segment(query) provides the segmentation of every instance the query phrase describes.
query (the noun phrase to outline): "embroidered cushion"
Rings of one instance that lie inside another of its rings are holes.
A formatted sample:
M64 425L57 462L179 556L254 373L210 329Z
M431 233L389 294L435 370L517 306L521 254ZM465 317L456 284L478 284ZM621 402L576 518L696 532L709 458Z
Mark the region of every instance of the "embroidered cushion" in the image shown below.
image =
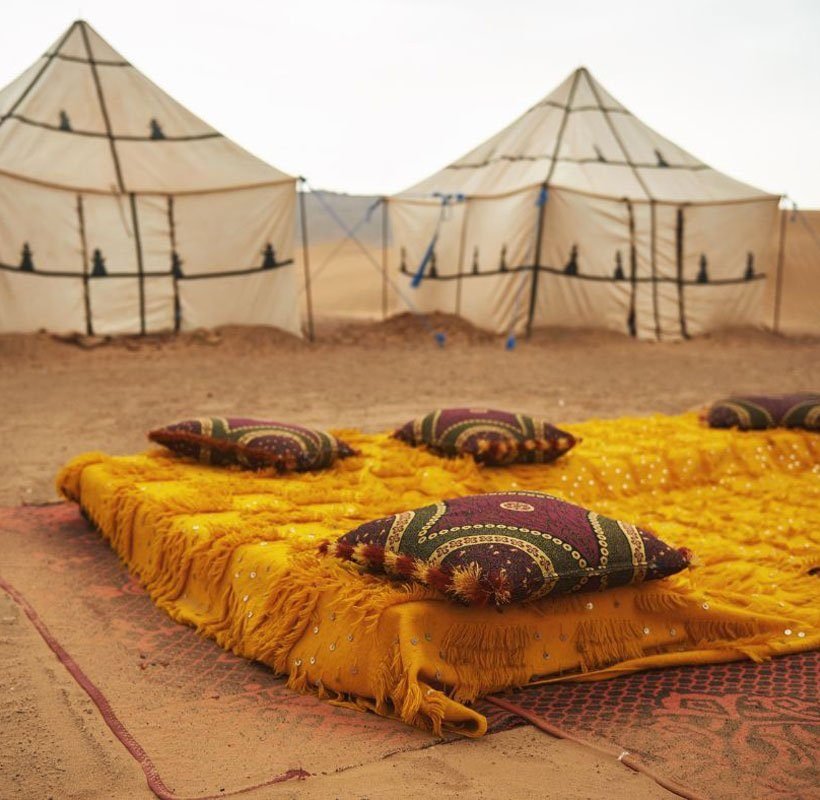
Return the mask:
M820 430L820 394L812 393L764 396L737 396L718 401L711 406L707 414L707 420L710 427L721 428L735 427L745 430L778 427L797 427L812 430Z
M331 543L322 543L321 551L375 570L424 583L465 604L505 604L539 599L548 595L593 591L667 577L689 566L693 555L687 549L675 549L649 532L543 493L516 491L457 498L368 522Z
M292 424L243 418L210 417L185 420L151 431L148 435L151 440L168 448L177 454L195 459L203 463L221 466L234 464L255 469L273 466L281 470L309 471L327 467L337 458L342 458L356 454L351 447L328 433Z
M489 409L450 408L437 410L409 422L393 433L394 437L414 446L425 445L434 451L446 455L470 454L479 462L490 465L502 465L516 462L531 463L546 463L554 460L572 448L576 442L573 436L540 419L525 415Z

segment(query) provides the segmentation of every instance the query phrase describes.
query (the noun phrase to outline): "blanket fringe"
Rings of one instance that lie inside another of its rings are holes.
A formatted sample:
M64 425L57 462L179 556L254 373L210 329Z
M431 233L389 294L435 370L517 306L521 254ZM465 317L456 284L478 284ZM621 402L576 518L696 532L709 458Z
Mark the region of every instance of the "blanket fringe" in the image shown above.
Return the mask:
M637 592L634 601L637 610L652 613L664 613L678 610L686 606L690 601L686 596L669 592L664 593L656 592L652 593L642 592Z
M695 645L708 645L713 648L723 642L730 642L734 640L747 640L760 634L770 637L772 631L759 623L753 621L729 620L692 620L684 623L684 627L691 642ZM732 643L732 647L737 649L737 645Z
M576 626L575 641L580 658L581 669L585 672L603 668L619 662L641 657L645 654L642 639L642 628L636 623L627 620L610 619L584 620Z

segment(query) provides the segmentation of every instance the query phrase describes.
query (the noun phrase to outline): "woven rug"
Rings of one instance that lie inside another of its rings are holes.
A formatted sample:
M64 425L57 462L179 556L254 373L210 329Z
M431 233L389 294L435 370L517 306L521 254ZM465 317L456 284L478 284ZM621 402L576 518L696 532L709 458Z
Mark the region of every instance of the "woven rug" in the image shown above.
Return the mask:
M820 651L780 657L761 664L742 662L655 670L595 683L532 686L500 696L505 700L591 742L613 743L637 755L642 763L707 797L725 800L756 798L820 798L816 757L820 749L820 706L817 699L820 682ZM483 699L477 704L494 732L527 724L522 718Z
M222 797L251 786L306 777L373 761L395 752L430 746L430 735L395 721L336 706L288 688L284 679L275 678L268 667L231 654L186 626L179 625L158 609L97 532L90 529L73 505L63 504L38 508L0 508L0 586L26 610L32 610L43 627L99 692L137 750L133 753L162 796L163 789L184 797L218 794Z

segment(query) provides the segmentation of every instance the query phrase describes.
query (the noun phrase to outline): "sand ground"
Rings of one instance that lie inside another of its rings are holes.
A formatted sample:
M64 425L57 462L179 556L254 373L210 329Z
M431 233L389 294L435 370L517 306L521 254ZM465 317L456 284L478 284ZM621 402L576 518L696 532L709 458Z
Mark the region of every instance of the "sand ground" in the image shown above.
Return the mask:
M758 331L727 332L678 344L643 343L601 332L543 331L508 352L501 341L450 319L433 320L449 337L442 349L414 319L400 318L381 325L325 324L319 327L320 341L312 345L268 329L227 328L215 334L197 333L171 338L125 340L87 349L43 334L0 336L0 411L5 422L4 446L0 450L0 505L45 503L56 499L52 480L61 463L78 452L99 449L115 454L133 452L146 446L145 431L153 426L190 415L235 414L292 420L311 425L385 430L440 405L484 405L537 413L557 422L687 410L729 392L777 392L820 388L820 339L785 339ZM0 797L151 797L139 768L107 729L89 700L69 677L8 597L0 596ZM474 742L458 742L359 765L346 771L252 793L246 797L395 797L401 790L441 797L503 798L660 798L673 796L622 766L530 729L520 729ZM328 742L328 747L344 748L344 742Z

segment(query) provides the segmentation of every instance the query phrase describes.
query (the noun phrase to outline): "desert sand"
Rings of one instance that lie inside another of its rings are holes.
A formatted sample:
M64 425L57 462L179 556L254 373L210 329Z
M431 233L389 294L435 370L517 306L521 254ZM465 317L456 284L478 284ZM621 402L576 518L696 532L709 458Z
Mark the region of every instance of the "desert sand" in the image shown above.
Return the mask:
M191 415L236 414L284 419L333 428L356 426L371 431L388 429L436 406L470 404L538 413L558 423L589 418L682 412L730 392L778 392L820 388L820 339L781 337L759 331L732 331L677 344L643 343L603 332L543 331L508 352L502 341L448 318L433 318L434 327L447 333L447 346L440 348L415 318L403 317L379 325L326 323L318 326L319 340L313 344L267 329L233 328L168 337L71 344L45 334L0 336L0 409L7 424L0 458L2 506L56 502L52 479L60 465L72 455L92 449L120 455L146 448L145 431L156 425ZM0 797L152 798L140 769L106 727L93 704L59 664L12 600L0 593ZM252 792L244 797L393 798L401 791L427 796L489 798L662 798L674 796L613 760L598 757L578 745L557 741L529 727L475 741L461 741L368 761L342 771ZM327 748L345 748L345 741L327 741Z

